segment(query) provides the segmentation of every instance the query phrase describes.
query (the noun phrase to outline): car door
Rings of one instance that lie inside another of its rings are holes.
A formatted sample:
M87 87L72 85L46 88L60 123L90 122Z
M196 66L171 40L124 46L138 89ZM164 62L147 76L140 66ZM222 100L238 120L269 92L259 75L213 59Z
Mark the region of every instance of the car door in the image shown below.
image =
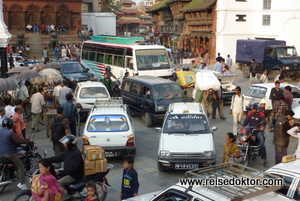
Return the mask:
M300 92L299 88L295 86L291 86L292 89L291 90L292 93L294 98L293 99L292 108L294 108L298 106L300 106Z

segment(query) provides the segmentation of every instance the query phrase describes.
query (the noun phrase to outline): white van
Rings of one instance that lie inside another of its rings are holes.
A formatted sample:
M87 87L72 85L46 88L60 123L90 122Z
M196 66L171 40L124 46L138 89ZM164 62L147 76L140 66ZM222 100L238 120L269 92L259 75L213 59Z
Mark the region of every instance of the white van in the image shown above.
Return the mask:
M95 82L87 81L85 82L81 82L77 83L77 86L74 93L75 104L76 104L78 108L81 108L80 112L83 113L88 113L93 106L94 106L95 102L96 99L100 100L109 100L110 96L108 91L105 86L102 82Z
M101 147L105 150L106 157L122 157L128 155L135 155L136 151L135 142L135 133L132 119L127 108L127 105L123 104L122 98L118 97L119 98L113 98L110 100L96 100L95 104L90 111L83 132L83 146L88 145L97 145Z
M216 158L213 133L216 129L216 127L211 128L204 111L202 104L198 103L182 102L171 103L165 116L163 126L162 128L157 128L157 130L161 130L158 152L158 170L162 171L170 169L183 170L196 169L203 166L209 166L216 163Z

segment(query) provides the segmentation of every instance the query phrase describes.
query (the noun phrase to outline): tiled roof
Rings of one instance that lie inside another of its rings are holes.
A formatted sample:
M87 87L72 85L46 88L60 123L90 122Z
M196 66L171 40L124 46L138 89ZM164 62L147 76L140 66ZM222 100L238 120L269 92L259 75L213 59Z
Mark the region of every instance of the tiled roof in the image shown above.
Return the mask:
M106 12L113 12L115 15L120 16L125 15L125 13L111 6L105 5L103 7L103 11Z
M182 7L181 11L194 11L203 10L210 6L214 4L217 0L193 0L183 8Z
M192 0L169 0L165 3L168 5L171 4L175 2L189 2Z
M126 17L122 16L122 18L121 16L117 23L120 24L145 24L147 23L142 20L136 17Z
M128 14L142 14L142 12L136 9L130 8L122 8L120 9L123 13Z

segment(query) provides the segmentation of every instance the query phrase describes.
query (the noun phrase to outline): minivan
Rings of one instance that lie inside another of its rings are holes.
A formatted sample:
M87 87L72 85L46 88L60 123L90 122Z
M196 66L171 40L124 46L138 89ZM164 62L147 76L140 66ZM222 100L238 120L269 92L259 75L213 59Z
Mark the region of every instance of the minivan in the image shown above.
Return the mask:
M170 103L176 102L180 102L184 101L182 88L179 84L170 80L153 76L135 76L131 77L128 77L123 80L122 87L122 96L124 101L129 107L132 113L142 117L144 122L147 127L151 127L154 122L162 122L164 118L165 113Z

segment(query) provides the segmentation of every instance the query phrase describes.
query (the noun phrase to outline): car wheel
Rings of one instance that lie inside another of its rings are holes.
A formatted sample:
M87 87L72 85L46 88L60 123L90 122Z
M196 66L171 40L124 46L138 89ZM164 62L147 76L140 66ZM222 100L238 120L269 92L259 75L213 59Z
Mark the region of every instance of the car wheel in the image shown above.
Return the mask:
M153 122L149 114L150 113L145 113L144 116L144 120L145 124L147 127L151 127L153 123Z
M165 170L159 161L158 163L157 161L157 167L159 171L160 172L164 172Z
M244 66L242 70L243 74L243 75L245 78L249 78L250 77L250 73L249 66Z
M281 71L279 70L275 70L271 71L271 72L269 76L269 79L274 80L277 76L281 74Z

